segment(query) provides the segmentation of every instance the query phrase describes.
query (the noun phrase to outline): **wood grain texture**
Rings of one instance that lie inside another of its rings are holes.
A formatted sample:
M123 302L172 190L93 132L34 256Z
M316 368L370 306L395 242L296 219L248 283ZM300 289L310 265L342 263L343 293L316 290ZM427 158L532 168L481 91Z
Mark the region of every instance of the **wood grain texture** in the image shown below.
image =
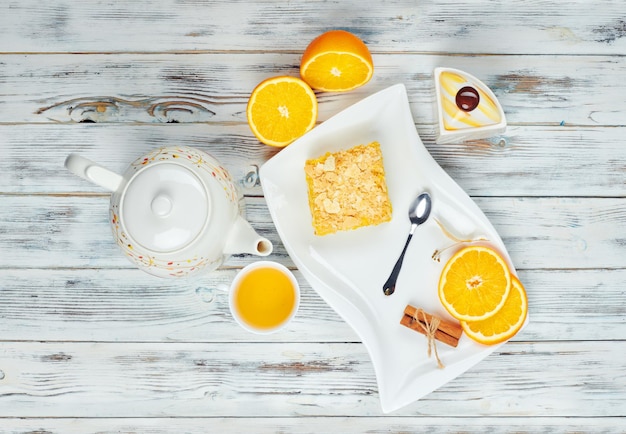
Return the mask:
M295 0L277 3L270 1L238 0L226 3L215 0L182 2L173 0L154 2L142 1L120 4L109 4L91 0L76 3L66 0L44 5L35 0L3 3L0 24L0 52L118 52L168 51L259 50L266 51L303 49L321 31L331 28L342 28L356 33L376 51L399 51L473 53L525 53L548 54L626 53L626 33L621 1L617 0L603 0L595 3L591 11L586 0L570 0L566 3L545 1L498 3L459 2L454 0L432 2L407 0L362 3L356 2L330 2L322 0Z
M216 346L199 343L27 343L1 342L0 367L4 374L0 391L0 415L16 417L168 417L220 416L241 417L338 416L381 415L374 372L365 348L361 344L285 343L235 343ZM623 369L622 355L626 349L624 342L597 342L509 343L466 373L419 401L394 414L451 417L489 416L620 417L624 408L622 398L626 379L621 373ZM456 403L453 408L439 404L442 400ZM537 380L537 367L542 369L542 381ZM595 405L600 396L603 405Z
M175 55L171 54L49 55L2 55L3 85L0 89L0 123L74 123L78 122L137 123L194 122L202 123L246 122L245 107L251 91L260 81L275 75L298 75L301 53L218 53ZM503 107L510 125L527 124L551 125L624 126L623 100L615 96L626 93L626 59L622 56L604 56L454 55L442 53L431 55L404 53L383 53L373 55L375 72L371 81L363 87L348 93L317 93L320 104L319 121L323 121L366 96L396 83L405 83L416 124L434 128L434 94L432 76L433 68L440 66L455 67L469 72L478 77L493 90Z
M4 156L0 161L0 194L62 194L105 193L103 189L78 178L64 169L63 162L69 153L77 152L121 174L132 161L156 147L183 144L200 148L216 157L230 172L246 195L262 196L261 184L255 175L258 168L279 150L263 145L254 138L247 125L222 125L180 124L127 126L117 125L81 124L77 125L33 125L26 128L20 125L0 126L0 149ZM519 126L509 128L505 136L461 144L435 145L431 129L417 127L427 149L444 170L471 196L548 197L626 197L626 147L622 145L626 128L610 128Z
M162 434L171 432L200 433L212 432L229 433L254 432L259 434L292 433L314 433L343 434L351 432L374 434L380 433L433 432L445 434L472 433L490 434L503 433L535 434L539 431L546 434L590 432L598 434L623 433L623 422L619 418L553 417L537 417L533 418L521 417L458 417L392 416L383 418L374 416L362 417L280 417L228 418L215 417L175 418L38 418L34 419L0 418L4 431L8 434L101 434L138 433Z
M314 291L296 269L295 273L303 291L299 313L283 332L267 336L251 335L237 326L229 312L227 294L217 289L217 285L229 283L238 269L223 269L196 281L175 282L146 277L142 271L131 269L108 270L98 269L26 269L22 270L2 270L0 317L0 335L6 341L35 341L152 342L206 342L215 344L233 342L359 342L357 335ZM521 270L518 274L528 293L530 322L513 341L621 341L626 334L623 313L626 309L623 291L626 281L626 270L605 270L600 274L593 270ZM287 258L279 261L291 265Z
M623 235L626 231L626 199L616 198L583 199L579 198L476 198L476 202L499 232L516 266L520 268L555 269L623 268L626 249ZM0 209L0 249L12 253L3 258L3 268L73 267L133 268L114 243L108 219L109 196L10 196L0 196L3 205ZM251 224L260 234L269 238L275 246L272 258L284 258L287 254L274 227L264 198L248 197L245 202ZM257 258L246 255L235 255L225 265L240 266Z

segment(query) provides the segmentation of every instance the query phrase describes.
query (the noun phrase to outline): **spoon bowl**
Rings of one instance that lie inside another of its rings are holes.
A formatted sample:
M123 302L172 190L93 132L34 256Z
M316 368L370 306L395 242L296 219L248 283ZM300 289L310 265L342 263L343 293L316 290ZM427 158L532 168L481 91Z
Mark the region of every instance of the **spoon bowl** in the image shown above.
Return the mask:
M409 244L417 227L425 222L429 218L432 207L432 201L430 196L426 191L418 196L415 199L410 206L408 215L411 223L411 228L403 249L388 279L383 286L383 293L388 296L395 292L396 283L402 266L403 260Z

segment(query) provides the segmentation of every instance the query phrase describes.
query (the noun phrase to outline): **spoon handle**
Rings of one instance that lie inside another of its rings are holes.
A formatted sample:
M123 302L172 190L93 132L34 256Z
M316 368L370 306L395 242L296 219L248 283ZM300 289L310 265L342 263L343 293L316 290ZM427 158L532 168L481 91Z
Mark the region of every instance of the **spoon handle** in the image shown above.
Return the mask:
M384 294L388 296L394 293L397 279L399 275L402 266L403 260L409 244L413 235L414 231L413 227L409 234L403 249L388 279L383 286L383 290Z

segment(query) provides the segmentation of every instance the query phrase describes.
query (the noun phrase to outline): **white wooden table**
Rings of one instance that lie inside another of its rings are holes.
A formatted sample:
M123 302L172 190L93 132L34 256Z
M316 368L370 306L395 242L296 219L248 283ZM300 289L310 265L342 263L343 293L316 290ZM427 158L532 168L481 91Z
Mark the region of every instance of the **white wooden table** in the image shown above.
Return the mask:
M131 2L3 0L0 9L0 432L114 432L390 432L409 431L626 432L626 56L626 19L622 0L553 2L371 0L336 2L316 0L266 1L135 1ZM161 145L188 144L210 152L230 169L246 194L247 213L253 226L276 244L271 258L295 269L273 227L255 170L276 152L255 140L244 119L248 93L261 79L280 74L297 75L301 53L312 38L331 28L345 28L359 35L372 49L375 75L368 85L347 94L320 93L320 122L372 93L396 83L406 84L417 129L433 157L473 197L500 233L528 291L531 322L525 330L474 368L428 396L387 416L382 414L372 365L355 332L297 275L302 286L301 311L286 331L263 338L241 330L229 315L226 296L213 290L216 284L228 282L240 267L257 259L246 255L232 257L221 269L198 282L159 280L133 268L113 244L108 221L109 195L63 170L65 155L76 151L119 172L138 155ZM508 116L509 128L503 137L457 145L435 145L431 73L435 66L457 67L481 78L495 91Z

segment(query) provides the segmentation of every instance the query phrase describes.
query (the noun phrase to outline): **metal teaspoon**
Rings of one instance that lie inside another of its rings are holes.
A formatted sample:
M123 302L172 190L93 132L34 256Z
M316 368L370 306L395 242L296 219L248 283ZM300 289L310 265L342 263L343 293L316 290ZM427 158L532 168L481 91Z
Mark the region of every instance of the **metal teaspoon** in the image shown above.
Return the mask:
M422 193L414 200L409 209L409 219L411 222L411 226L409 234L401 254L396 263L388 279L383 286L383 293L388 296L394 293L397 279L399 275L403 260L408 246L417 227L426 221L430 215L432 202L429 193Z

